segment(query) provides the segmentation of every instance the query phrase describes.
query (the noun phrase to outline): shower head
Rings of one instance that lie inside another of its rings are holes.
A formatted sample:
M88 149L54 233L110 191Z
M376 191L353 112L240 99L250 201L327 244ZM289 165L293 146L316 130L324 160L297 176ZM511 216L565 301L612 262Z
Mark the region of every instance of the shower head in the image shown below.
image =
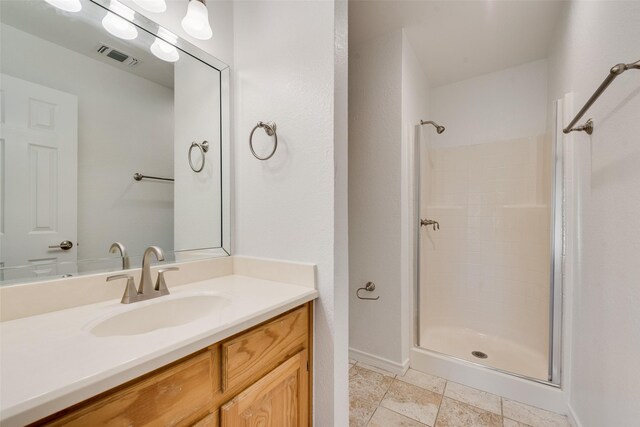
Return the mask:
M436 123L432 121L427 121L421 120L420 124L422 125L426 124L430 124L434 126L436 128L436 132L439 134L441 134L445 131L445 127L443 126L441 126Z

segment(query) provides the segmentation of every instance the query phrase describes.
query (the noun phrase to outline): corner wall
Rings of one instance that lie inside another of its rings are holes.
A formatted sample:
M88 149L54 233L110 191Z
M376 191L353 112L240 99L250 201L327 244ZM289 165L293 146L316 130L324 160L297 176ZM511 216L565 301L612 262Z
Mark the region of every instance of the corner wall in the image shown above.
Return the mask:
M353 358L374 357L389 365L387 369L401 369L403 364L400 334L400 283L401 271L400 260L401 244L400 240L401 132L402 103L401 99L402 65L402 31L397 31L352 48L349 63L349 256L350 263L349 292L350 308L349 312L350 348ZM356 291L369 281L375 282L376 290L370 296L380 296L376 302L356 299Z
M414 255L409 253L415 243L413 166L415 126L428 112L428 81L412 49L402 31L398 30L351 48L349 69L349 209L350 307L350 346L352 357L395 372L403 372L408 366L409 352L413 337L413 309L412 292L415 281ZM376 283L376 290L370 296L380 296L379 300L367 301L356 298L356 290L369 281Z
M638 255L640 251L640 139L640 71L631 70L618 77L594 105L585 118L594 117L595 129L592 136L576 132L566 138L565 145L569 152L575 152L567 171L575 170L575 174L566 178L579 192L575 199L579 212L570 225L578 234L575 253L577 278L572 284L573 299L569 301L573 327L566 338L569 342L570 360L565 368L570 414L578 425L585 427L612 426L629 427L637 424L640 414L639 399L640 369L637 360L640 349L640 288L639 284L640 266ZM560 99L567 93L574 92L573 113L578 111L616 63L637 61L640 57L640 2L573 1L561 27L550 63L551 99Z

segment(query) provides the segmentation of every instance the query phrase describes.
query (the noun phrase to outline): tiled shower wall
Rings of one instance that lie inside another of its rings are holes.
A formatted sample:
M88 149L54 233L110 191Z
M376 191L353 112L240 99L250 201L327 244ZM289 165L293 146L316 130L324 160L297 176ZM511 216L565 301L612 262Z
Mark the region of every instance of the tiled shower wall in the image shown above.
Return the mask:
M481 333L504 338L543 354L548 352L550 252L550 231L552 186L551 139L547 134L535 137L450 148L429 149L428 142L421 142L421 217L438 221L441 229L435 232L429 227L421 227L420 330L425 332L432 328L467 328Z

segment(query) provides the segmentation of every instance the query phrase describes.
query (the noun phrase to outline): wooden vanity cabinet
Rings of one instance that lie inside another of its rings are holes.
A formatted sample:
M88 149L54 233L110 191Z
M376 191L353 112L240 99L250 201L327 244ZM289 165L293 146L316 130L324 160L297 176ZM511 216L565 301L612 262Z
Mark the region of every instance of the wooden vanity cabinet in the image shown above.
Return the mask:
M312 303L308 303L286 313L143 376L36 422L31 425L64 426L176 426L217 427L294 427L311 426L311 401Z

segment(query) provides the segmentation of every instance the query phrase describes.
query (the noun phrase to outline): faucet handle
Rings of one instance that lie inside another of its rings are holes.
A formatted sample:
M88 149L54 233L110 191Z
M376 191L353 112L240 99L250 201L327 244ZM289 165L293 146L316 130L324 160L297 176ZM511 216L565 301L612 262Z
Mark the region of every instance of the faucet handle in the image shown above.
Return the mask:
M135 281L133 276L125 274L119 274L117 275L110 276L105 280L108 282L123 279L127 280L125 291L122 298L121 303L128 304L134 302L138 300L138 292L135 286Z
M164 275L164 273L172 271L179 271L179 267L170 267L166 268L158 269L158 276L157 281L155 287L155 291L160 292L160 295L168 295L169 293Z

